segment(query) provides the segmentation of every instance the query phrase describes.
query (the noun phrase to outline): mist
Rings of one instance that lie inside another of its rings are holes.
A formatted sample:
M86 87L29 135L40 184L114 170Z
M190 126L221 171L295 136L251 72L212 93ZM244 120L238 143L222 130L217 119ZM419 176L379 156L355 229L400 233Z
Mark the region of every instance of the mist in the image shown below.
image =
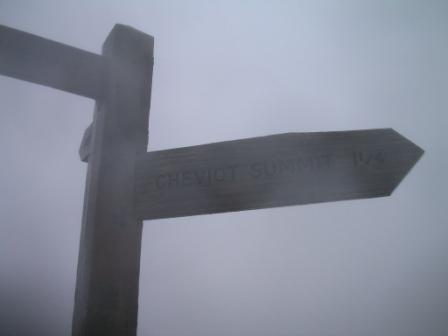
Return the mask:
M390 197L146 221L143 230L139 300L138 335L167 336L272 336L312 335L319 336L421 335L442 336L448 335L448 233L446 209L447 172L448 80L448 2L440 0L416 1L356 0L250 1L56 1L0 0L0 24L100 54L105 37L117 22L128 25L155 37L155 57L149 129L149 151L290 132L334 131L391 127L423 148L426 153ZM85 129L92 121L94 100L22 81L0 76L0 334L5 336L38 335L70 335L86 171L86 164L79 159L78 150Z

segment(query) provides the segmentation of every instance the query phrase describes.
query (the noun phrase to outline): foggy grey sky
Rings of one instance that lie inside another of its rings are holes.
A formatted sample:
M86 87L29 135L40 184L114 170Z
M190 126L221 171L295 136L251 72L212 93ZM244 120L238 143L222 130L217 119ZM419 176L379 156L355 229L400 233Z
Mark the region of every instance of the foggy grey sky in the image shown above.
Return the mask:
M152 221L145 222L142 246L138 334L156 336L343 336L448 336L448 275L447 178L448 164L446 130L448 123L448 2L444 0L296 1L46 1L0 0L0 23L97 53L115 23L127 24L155 37L155 60L148 149L153 150L288 132L321 131L392 127L427 151L423 157L390 198L331 203ZM7 335L70 335L86 167L78 158L78 148L84 131L92 119L93 101L67 93L0 76L0 335Z

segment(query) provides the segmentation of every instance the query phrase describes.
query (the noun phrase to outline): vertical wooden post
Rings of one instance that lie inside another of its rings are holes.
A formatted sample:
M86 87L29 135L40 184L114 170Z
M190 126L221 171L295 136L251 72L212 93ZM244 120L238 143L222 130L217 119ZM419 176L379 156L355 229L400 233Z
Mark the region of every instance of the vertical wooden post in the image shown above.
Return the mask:
M136 155L147 152L148 127L153 61L153 38L129 27L117 24L113 29L103 45L103 54L107 62L107 77L103 98L96 103L88 160L88 167L79 255L72 336L135 336L137 328L138 296L142 222L134 217L134 192Z

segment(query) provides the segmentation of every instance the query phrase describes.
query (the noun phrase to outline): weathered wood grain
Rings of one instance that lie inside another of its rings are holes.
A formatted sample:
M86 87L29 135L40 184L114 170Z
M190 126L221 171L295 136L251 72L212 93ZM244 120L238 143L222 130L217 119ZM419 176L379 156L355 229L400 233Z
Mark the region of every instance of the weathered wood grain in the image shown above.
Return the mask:
M378 129L357 131L314 133L292 133L150 152L141 156L138 163L136 175L135 211L137 216L143 219L151 219L266 208L282 206L385 196L389 196L423 153L421 149L391 129Z

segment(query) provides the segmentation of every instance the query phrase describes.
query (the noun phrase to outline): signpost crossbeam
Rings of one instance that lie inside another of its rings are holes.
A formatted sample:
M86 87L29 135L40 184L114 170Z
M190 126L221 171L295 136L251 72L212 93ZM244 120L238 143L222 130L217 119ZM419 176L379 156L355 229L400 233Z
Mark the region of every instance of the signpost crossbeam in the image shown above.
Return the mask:
M100 99L103 95L108 69L108 62L106 57L89 52L8 27L0 25L0 73L7 76L47 86L94 99Z
M146 153L140 157L137 166L135 208L136 215L144 219L163 218L276 207L281 206L388 196L417 161L423 153L421 149L392 129L375 129L369 130L307 133L290 133L201 145Z

